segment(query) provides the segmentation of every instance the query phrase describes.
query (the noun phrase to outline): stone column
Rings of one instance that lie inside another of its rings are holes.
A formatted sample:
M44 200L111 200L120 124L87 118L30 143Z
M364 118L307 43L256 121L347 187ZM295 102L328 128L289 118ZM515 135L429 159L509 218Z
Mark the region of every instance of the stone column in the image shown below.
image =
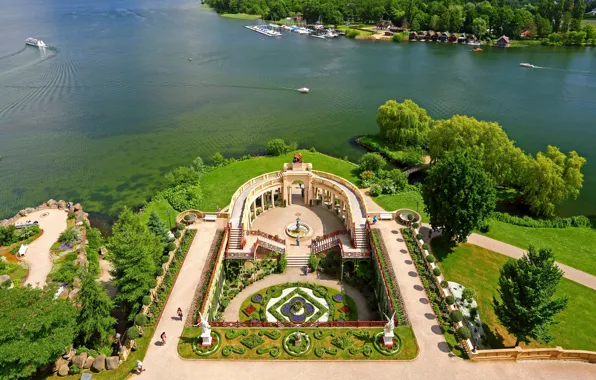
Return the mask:
M271 199L272 208L275 208L275 201L274 196L275 188L273 191L272 189L270 193Z
M265 210L264 194L263 192L260 196L261 206L263 213Z
M251 205L254 218L256 220L257 215L256 210L256 200L254 200Z
M288 187L288 199L287 204L290 205L292 204L292 188L290 184Z

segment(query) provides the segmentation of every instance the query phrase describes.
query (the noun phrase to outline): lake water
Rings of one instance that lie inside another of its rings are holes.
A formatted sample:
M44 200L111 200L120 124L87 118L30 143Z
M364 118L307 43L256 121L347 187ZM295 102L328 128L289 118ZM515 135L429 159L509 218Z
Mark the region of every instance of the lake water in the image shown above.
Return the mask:
M596 49L517 48L513 49L486 48L482 54L472 54L469 47L440 44L367 42L343 39L325 40L290 34L281 39L268 38L243 28L247 21L224 19L202 8L197 0L144 1L2 0L0 11L0 217L9 216L20 209L51 198L81 201L87 210L112 217L123 205L138 205L160 186L164 174L173 167L188 163L197 155L209 157L218 150L227 156L262 152L267 138L280 137L331 154L356 160L363 153L352 143L355 136L376 132L375 111L384 100L411 98L425 108L433 118L446 118L458 113L499 122L524 150L534 153L552 143L567 151L575 149L589 160L584 170L585 184L580 199L562 206L561 214L596 213L596 76ZM53 47L44 52L30 46L23 50L25 37L39 37ZM545 69L522 69L519 62L530 62ZM312 91L306 96L291 90L305 85Z

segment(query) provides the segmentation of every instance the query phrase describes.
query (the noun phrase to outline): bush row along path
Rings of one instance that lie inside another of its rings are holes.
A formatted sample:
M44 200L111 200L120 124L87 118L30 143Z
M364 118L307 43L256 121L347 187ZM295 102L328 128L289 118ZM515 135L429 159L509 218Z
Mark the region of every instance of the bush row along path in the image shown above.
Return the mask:
M473 233L468 238L468 243L517 259L522 257L527 251L527 250L478 234ZM596 290L596 276L587 273L558 262L555 263L564 271L564 277L570 280L590 288ZM425 241L428 241L428 232L431 226L423 223L420 231L423 235ZM431 236L433 238L440 235L435 230Z
M519 380L534 379L595 378L596 366L588 364L551 361L529 362L495 362L469 363L454 356L449 351L405 244L398 231L400 226L393 222L384 222L379 225L386 243L411 322L420 347L420 355L416 360L408 362L378 361L337 362L316 361L307 363L298 361L253 361L231 360L214 361L200 360L184 360L177 354L177 345L183 330L183 323L173 319L179 306L187 313L216 229L215 225L202 223L198 225L198 235L192 245L164 311L163 316L156 329L144 361L145 371L142 376L146 379L210 379L243 380L257 378L264 380L298 380L319 378L348 380L372 379L379 380L400 378L405 380L412 379L435 378L459 380L463 378L481 378L485 380L500 380L504 378L514 378ZM160 333L164 331L169 335L166 346L158 345Z

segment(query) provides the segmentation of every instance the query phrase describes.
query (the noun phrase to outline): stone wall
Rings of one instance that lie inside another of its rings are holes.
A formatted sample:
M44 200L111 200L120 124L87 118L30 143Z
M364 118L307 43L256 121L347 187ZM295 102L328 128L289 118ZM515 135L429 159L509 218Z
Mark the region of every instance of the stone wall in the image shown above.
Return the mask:
M565 350L558 346L554 348L540 348L534 349L522 348L518 346L514 348L483 350L478 350L469 354L471 360L478 361L506 361L529 360L556 360L579 361L592 363L596 363L596 352L577 350Z
M67 211L71 214L75 215L76 224L81 224L88 221L88 214L83 211L82 207L79 203L69 202L62 200L56 201L51 199L46 202L36 207L32 208L26 208L21 210L14 216L12 218L1 220L0 223L1 226L6 226L14 224L18 219L34 212L42 210L51 209L59 209ZM70 209L68 206L70 203Z

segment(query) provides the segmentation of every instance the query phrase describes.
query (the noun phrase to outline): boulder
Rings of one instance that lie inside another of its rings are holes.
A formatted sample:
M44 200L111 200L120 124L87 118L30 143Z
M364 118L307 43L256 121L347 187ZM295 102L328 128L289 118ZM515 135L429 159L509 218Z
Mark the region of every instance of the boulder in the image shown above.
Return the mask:
M72 364L78 367L79 368L84 368L84 366L88 357L88 354L84 352L79 355L75 355L72 359Z
M120 360L118 356L112 356L106 359L106 369L109 370L113 370L117 369L120 363L119 360Z
M94 362L95 358L91 356L88 356L85 362L83 367L82 368L86 369L90 369L92 366Z
M68 363L64 358L60 357L59 357L55 363L53 367L53 372L57 372L63 365Z
M26 210L23 209L21 210L17 213L21 216L26 216L27 214Z
M49 207L54 207L58 204L57 203L54 199L51 199L47 201L46 204Z
M73 208L75 212L81 210L82 208L80 204L78 203L74 205Z
M0 284L2 284L7 281L10 280L10 276L6 274L2 275L0 275ZM0 260L0 261L4 261L5 260ZM2 258L4 258L3 255Z
M94 371L99 372L103 371L105 368L106 361L106 357L107 356L99 354L95 359L91 367Z
M61 376L67 376L69 372L69 366L67 364L63 364L58 370L58 375Z
M35 209L33 208L29 208L31 207L25 209L25 211L29 214L35 212Z
M65 353L62 357L66 360L70 362L70 361L75 354L76 353L74 349L71 348L70 350Z
M78 277L74 277L73 282L73 286L76 290L77 289L81 287L81 279L77 276Z
M58 208L61 209L65 209L66 207L66 202L64 200L60 200L58 203Z

